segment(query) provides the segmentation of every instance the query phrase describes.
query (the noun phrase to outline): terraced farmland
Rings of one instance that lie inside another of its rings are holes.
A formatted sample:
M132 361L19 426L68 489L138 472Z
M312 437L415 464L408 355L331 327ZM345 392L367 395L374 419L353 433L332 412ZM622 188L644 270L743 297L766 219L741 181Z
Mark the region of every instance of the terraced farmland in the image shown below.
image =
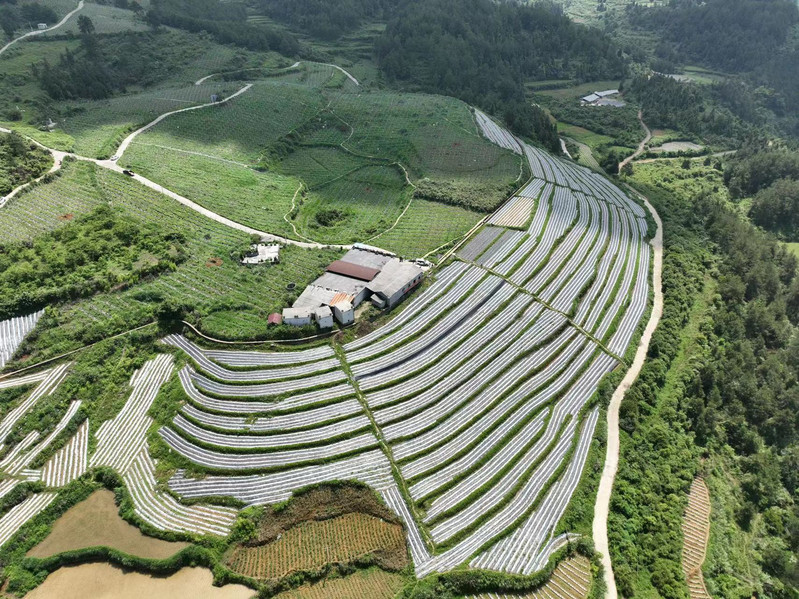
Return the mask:
M684 540L682 559L682 567L686 578L691 599L711 599L705 585L702 570L710 534L710 520L711 508L709 492L704 480L697 477L692 483L687 506L682 525Z
M279 502L306 485L344 478L360 480L372 486L404 521L417 576L450 570L461 565L526 575L539 570L571 535L552 535L580 480L600 412L592 399L602 378L621 364L648 304L649 250L644 210L602 177L521 143L478 115L488 137L524 154L537 177L515 197L531 200L503 209L437 272L435 282L411 300L389 324L344 345L284 354L208 350L176 335L164 340L183 351L193 362L178 374L186 400L177 418L158 432L168 447L209 474L196 479L179 470L168 482L173 492L188 498L232 496L248 504Z
M229 560L229 566L235 571L250 577L260 579L279 579L297 571L315 571L330 563L345 563L378 552L405 554L406 550L402 528L368 515L353 513L327 520L306 522L288 530L281 538L268 544L254 547L240 546L235 549Z
M591 586L591 564L587 558L581 556L564 560L556 568L547 582L533 592L521 594L507 594L489 593L470 598L471 599L587 599Z

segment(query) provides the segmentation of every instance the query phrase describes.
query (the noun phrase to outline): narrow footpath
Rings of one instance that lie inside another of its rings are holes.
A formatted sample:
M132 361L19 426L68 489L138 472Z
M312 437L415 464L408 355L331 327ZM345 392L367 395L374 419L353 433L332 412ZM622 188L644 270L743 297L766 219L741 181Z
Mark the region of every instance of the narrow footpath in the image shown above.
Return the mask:
M645 132L645 138L640 143L635 152L623 160L619 165L619 173L628 164L644 153L647 145L652 140L652 134L650 130L643 120L641 110L638 111L638 119Z

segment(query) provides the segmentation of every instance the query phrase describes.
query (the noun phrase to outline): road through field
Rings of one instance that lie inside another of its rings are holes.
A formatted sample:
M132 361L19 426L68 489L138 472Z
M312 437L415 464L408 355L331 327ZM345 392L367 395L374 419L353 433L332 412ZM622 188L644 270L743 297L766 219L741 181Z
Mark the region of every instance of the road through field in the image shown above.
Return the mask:
M593 537L596 550L601 554L601 560L603 565L607 599L617 599L617 591L609 551L607 523L611 496L614 482L618 467L619 451L619 409L625 394L636 380L645 361L652 336L659 323L663 310L662 275L663 240L663 224L658 214L647 198L641 196L657 224L657 232L651 243L654 253L653 278L654 302L650 317L640 341L633 361L624 378L613 394L608 408L607 435L607 449L604 467L597 495L593 524Z
M308 249L319 249L327 247L333 247L341 249L350 249L350 245L335 245L298 241L255 229L214 212L189 199L174 192L138 174L131 174L131 178L141 184L179 202L189 208L216 222L251 235L257 235L264 241L296 246ZM48 174L56 172L61 168L66 157L70 157L80 161L91 162L100 167L122 174L126 171L114 161L96 159L72 153L55 150L47 147L33 139L26 136L28 140L51 153L54 160L53 166L48 173L32 181L18 187L0 199L0 209L12 198L28 187L41 180ZM132 140L140 133L148 129L170 115L224 103L247 91L252 85L247 85L236 93L217 103L201 105L175 111L162 115L156 120L132 133L122 143L117 151L119 157L123 154ZM10 130L0 127L0 133L10 133Z
M80 0L77 7L64 16L62 20L52 27L41 30L35 30L27 33L9 42L0 49L0 56L10 47L21 40L49 32L59 28L65 24L71 17L82 9L84 5L84 0Z

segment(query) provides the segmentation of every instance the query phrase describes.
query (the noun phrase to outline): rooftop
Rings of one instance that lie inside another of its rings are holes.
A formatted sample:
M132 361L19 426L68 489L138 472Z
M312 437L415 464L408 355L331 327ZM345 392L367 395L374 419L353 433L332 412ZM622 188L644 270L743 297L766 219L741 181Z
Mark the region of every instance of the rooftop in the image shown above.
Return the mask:
M374 269L381 270L386 263L393 257L384 253L378 253L371 251L355 248L347 252L341 260L347 262Z
M329 273L334 273L348 277L365 281L370 281L376 277L380 270L376 268L372 268L358 264L341 260L336 260L327 266L326 271Z
M338 274L333 272L327 272L313 282L314 286L323 288L337 292L355 296L359 294L367 286L367 282Z
M410 262L394 259L387 263L381 272L368 286L371 291L375 293L379 293L387 297L391 297L398 292L415 278L424 272L420 267Z

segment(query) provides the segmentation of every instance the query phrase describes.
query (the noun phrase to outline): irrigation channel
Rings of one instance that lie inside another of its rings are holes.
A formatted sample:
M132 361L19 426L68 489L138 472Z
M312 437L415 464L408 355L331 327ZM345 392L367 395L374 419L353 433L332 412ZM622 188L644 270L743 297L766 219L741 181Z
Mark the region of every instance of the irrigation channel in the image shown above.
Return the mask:
M50 486L0 517L0 543L52 502L56 490L90 467L107 466L119 472L129 489L137 516L163 530L223 536L229 532L239 510L201 502L210 497L234 497L248 506L286 501L295 490L319 482L347 479L370 484L404 522L417 576L464 566L528 575L542 568L553 553L575 536L554 533L581 479L600 413L595 398L600 381L621 366L648 305L650 260L655 247L655 310L625 382L635 379L660 310L660 222L657 236L650 246L645 209L603 176L521 142L478 110L475 120L486 138L528 160L532 179L451 254L452 259L388 324L341 346L337 341L310 349L274 353L206 348L178 334L162 341L188 358L188 364L176 370L172 353L159 354L132 375L124 408L112 419L102 423L91 441L82 428L40 469L30 466L57 438L30 433L0 462L13 475L0 483L0 498L25 480L44 480ZM166 445L204 474L199 478L179 469L168 482L171 493L162 492L155 479L156 465L147 448L148 412L162 386L174 379L186 397L179 413L157 432ZM66 362L39 373L0 379L0 389L31 385L19 404L0 421L0 443L35 405L59 386L70 370ZM16 331L6 351L12 355L31 323L23 320L3 330ZM75 401L61 417L58 432L81 416ZM71 155L119 172L117 164ZM171 193L139 176L140 183ZM610 410L611 436L617 419ZM609 442L609 459L619 455ZM53 152L58 162L69 154ZM613 395L616 407L624 392Z

